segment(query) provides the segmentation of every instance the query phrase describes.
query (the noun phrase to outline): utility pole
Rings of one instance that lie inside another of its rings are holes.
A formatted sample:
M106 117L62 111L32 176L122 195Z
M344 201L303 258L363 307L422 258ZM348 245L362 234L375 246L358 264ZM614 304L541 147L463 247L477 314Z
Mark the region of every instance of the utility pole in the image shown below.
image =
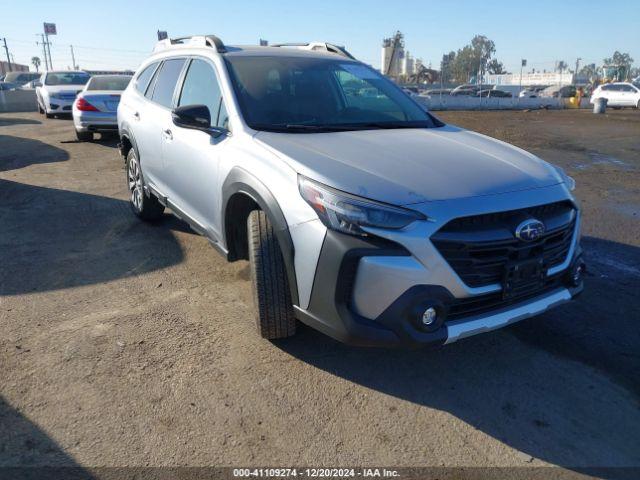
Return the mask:
M76 61L75 63L75 58L74 54L73 45L70 45L71 54L72 60L73 69L76 70L77 70Z
M520 93L522 90L522 83L523 69L527 64L527 60L525 59L521 59L521 66L519 79L519 83L518 102L519 102L520 97Z
M40 42L36 42L36 44L42 44L44 63L45 61L45 70L51 70L48 59L47 54L45 39L44 34L39 34L41 37L42 41Z
M576 60L575 75L574 82L574 84L576 80L578 75L580 60L581 62L581 57L578 57Z
M7 45L6 40L6 38L3 38L4 47L8 63L9 71L11 71L13 70L11 61Z
M52 61L50 49L50 42L47 34L44 35L44 36L46 40L45 45L46 45L49 58L49 61L50 69L53 70L53 66Z

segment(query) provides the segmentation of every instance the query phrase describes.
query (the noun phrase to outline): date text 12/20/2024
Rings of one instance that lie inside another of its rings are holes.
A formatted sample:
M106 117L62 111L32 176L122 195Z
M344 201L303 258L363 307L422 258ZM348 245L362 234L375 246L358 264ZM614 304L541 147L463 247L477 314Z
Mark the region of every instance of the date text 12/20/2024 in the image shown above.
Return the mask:
M262 477L263 478L284 478L299 477L322 478L354 478L358 477L369 478L391 478L401 476L397 470L382 468L363 468L359 469L351 468L238 468L233 470L233 476L240 478Z

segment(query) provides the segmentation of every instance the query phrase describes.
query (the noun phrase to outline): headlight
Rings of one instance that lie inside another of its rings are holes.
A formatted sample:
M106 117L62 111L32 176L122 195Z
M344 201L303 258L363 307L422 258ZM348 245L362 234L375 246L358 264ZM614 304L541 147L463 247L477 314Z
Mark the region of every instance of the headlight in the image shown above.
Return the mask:
M360 227L369 227L391 229L400 229L405 227L417 220L426 220L426 216L418 212L384 204L354 196L315 182L303 176L298 176L299 191L304 199L315 211L326 227L348 234L364 236L368 234Z
M554 167L562 179L563 183L565 183L567 187L570 191L574 191L575 189L576 183L574 179L568 175L566 173L562 168L554 165Z

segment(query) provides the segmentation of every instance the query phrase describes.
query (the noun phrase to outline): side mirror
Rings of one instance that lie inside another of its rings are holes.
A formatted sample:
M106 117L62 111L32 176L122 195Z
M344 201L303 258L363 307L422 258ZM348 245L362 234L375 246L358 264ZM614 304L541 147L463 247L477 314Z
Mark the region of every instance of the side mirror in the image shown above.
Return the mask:
M205 132L216 138L228 132L225 129L211 126L211 115L209 109L206 105L187 105L175 108L172 112L172 119L174 124L179 127L198 130Z

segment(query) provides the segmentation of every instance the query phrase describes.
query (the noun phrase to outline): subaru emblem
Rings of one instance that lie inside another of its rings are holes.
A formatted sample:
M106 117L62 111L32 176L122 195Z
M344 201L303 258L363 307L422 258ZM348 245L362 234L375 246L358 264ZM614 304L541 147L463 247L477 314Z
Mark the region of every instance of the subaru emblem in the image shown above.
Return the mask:
M530 242L534 241L538 239L544 234L545 230L545 225L540 221L536 219L527 219L518 225L515 230L515 234L516 238L526 242Z

